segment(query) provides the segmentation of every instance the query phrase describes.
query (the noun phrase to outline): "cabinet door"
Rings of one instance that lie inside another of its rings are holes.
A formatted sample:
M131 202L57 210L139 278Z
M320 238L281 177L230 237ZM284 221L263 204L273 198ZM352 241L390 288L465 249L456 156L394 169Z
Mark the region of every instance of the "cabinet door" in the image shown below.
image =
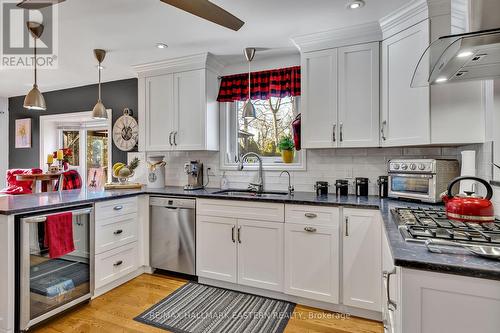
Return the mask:
M197 215L196 245L197 261L197 275L201 277L210 278L223 281L237 283L237 252L236 235L235 231L237 222L236 219L228 218L203 216Z
M206 109L205 82L205 69L179 73L174 75L175 117L175 127L174 144L177 150L205 150L205 127L207 110Z
M429 44L429 21L426 20L387 39L382 42L382 106L381 129L381 142L383 146L430 144L430 91L428 87L412 88L410 86L414 71L421 56Z
M338 138L337 113L337 49L307 53L302 56L302 94L301 98L302 108L302 146L305 148L328 148L337 146Z
M173 75L162 75L153 77L146 78L146 127L145 131L146 139L146 150L151 151L166 151L174 149L170 139L173 132L174 120Z
M331 303L338 303L339 293L339 241L338 228L330 227L285 223L285 293L288 294Z
M379 50L380 47L378 42L372 43L339 48L339 64L338 68L339 76L339 111L339 147L375 147L379 146Z
M343 246L343 303L346 305L381 312L382 280L381 276L382 266L381 224L378 211L365 210L361 209L344 209Z
M238 283L244 285L277 291L283 291L283 223L245 220L238 220L238 230L237 234L238 246Z

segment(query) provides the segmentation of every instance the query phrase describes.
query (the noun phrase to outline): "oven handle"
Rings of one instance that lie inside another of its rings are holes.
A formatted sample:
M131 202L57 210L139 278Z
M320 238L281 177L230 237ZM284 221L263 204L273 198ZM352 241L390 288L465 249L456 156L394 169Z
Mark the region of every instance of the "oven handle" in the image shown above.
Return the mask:
M422 174L404 173L389 173L389 176L393 177L397 177L414 178L423 178L432 179L434 176L434 174Z
M41 216L37 216L24 219L22 221L26 223L41 223L46 221L48 216L51 216L49 215L39 215ZM87 208L89 209L84 209L72 211L73 216L78 216L91 214L93 210L92 208Z

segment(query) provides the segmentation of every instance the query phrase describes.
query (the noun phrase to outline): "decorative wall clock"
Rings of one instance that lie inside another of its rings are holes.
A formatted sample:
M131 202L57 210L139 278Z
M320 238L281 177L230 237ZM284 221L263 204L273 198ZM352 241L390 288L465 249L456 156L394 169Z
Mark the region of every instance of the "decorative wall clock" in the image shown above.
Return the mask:
M115 123L113 127L113 140L115 144L120 150L125 151L130 151L137 145L138 141L139 129L137 121L132 117L132 112L129 108L125 108L122 115Z

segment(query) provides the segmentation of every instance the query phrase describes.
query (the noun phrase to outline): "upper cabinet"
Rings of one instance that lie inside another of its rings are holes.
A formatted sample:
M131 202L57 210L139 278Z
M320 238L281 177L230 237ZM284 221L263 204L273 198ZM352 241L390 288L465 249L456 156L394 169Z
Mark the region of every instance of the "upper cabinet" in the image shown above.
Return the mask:
M458 20L462 14L450 2L444 1L438 7L424 0L416 0L404 6L379 21L383 32L381 71L381 111L380 138L381 146L406 146L431 144L436 145L456 145L472 143L480 143L485 141L485 117L488 94L488 85L483 82L467 82L447 84L437 84L430 87L410 87L414 73L420 60L422 61L422 68L429 67L429 58L422 57L429 44L440 37L463 31L464 27L455 26L457 22L467 22Z
M302 90L303 146L307 148L357 147L375 147L379 145L378 125L379 121L379 42L365 44L304 53L302 57Z
M429 26L426 20L403 31L387 39L382 42L382 106L380 131L382 146L396 146L430 144L430 116L429 91L428 87L418 88L411 88L410 85L415 68L421 56L429 44Z
M139 110L140 132L139 151L167 151L180 150L184 151L199 150L218 150L219 120L218 104L216 100L218 91L218 81L217 74L220 70L220 66L210 54L204 54L184 58L170 60L158 63L134 66L139 74Z

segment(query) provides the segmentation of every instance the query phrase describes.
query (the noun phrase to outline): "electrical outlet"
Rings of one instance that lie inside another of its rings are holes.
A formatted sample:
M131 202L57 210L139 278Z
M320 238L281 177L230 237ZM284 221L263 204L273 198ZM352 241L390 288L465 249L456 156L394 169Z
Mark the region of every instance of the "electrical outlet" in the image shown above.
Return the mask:
M213 177L217 175L213 172L211 167L207 167L207 175L209 176L213 176Z
M346 173L345 178L348 179L352 179L353 177L353 168L348 168L347 170L346 168Z

